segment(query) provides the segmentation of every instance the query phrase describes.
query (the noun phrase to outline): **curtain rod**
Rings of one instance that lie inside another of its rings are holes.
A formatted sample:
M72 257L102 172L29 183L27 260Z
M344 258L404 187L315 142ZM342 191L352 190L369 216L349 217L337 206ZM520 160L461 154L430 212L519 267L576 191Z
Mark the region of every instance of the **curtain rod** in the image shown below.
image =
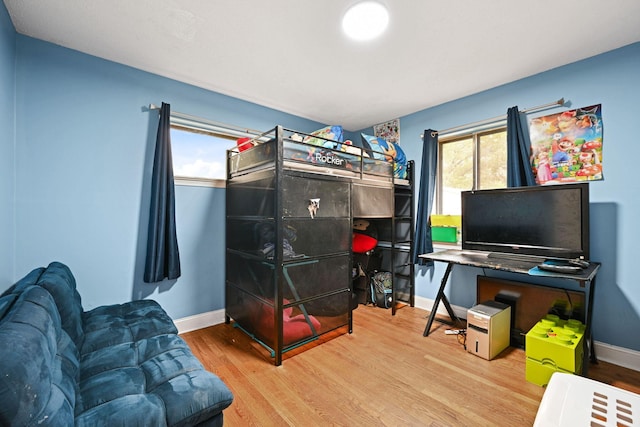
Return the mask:
M450 134L461 131L498 122L506 119L506 114L500 116L475 122L446 129L442 131L438 131L439 136L443 136L443 134ZM556 106L561 106L565 104L564 98L560 98L560 99L554 102L549 103L529 108L519 111L525 114L550 108ZM423 136L421 134L421 139Z
M264 132L251 129L249 129L237 126L205 119L197 116L190 115L183 113L171 111L171 116L180 119L192 121L226 129L228 129L247 134L254 135L260 135ZM159 110L160 107L152 103L147 107L151 110Z

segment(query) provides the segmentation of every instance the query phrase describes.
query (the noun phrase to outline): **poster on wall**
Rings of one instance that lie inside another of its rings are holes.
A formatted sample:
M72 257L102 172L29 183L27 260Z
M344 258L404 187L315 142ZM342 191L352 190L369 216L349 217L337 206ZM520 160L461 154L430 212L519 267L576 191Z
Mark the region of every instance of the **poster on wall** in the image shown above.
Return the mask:
M603 127L601 113L601 104L598 104L547 116L529 119L529 127L532 153L531 162L536 182L541 185L598 180L603 180L602 148L603 144Z
M399 144L400 142L400 128L399 119L395 119L393 120L379 124L373 126L374 134L377 137L381 137L387 141L392 143Z

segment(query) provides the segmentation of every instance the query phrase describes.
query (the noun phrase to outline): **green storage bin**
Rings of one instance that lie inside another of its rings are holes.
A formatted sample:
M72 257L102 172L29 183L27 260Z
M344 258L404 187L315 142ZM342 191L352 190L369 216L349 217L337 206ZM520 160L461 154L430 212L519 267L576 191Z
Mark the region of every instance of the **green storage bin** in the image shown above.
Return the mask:
M435 242L457 243L457 227L449 226L431 226L432 234L432 240Z

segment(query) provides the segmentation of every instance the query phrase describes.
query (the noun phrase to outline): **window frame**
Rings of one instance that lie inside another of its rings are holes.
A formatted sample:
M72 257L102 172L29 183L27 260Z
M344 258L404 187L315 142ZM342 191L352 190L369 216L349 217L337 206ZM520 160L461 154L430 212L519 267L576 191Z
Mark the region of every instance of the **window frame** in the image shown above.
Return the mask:
M480 167L481 150L480 143L482 137L491 134L503 132L507 131L506 122L498 122L489 127L485 126L478 128L474 128L450 133L439 137L438 142L439 147L438 152L436 178L436 186L434 198L434 205L433 214L439 215L443 214L443 180L444 174L442 157L443 153L442 144L450 143L471 138L473 146L472 178L473 179L471 191L476 191L479 187L481 174Z
M225 155L222 160L225 168L225 179L215 178L193 177L180 176L174 174L174 185L183 186L221 188L226 188L226 179L227 173L226 168L228 167L226 153L230 149L235 145L235 141L239 138L248 137L252 138L260 134L259 132L248 129L244 129L236 126L210 121L196 117L178 113L171 113L170 120L170 128L182 131L202 134L217 138L227 139L231 142L225 149Z

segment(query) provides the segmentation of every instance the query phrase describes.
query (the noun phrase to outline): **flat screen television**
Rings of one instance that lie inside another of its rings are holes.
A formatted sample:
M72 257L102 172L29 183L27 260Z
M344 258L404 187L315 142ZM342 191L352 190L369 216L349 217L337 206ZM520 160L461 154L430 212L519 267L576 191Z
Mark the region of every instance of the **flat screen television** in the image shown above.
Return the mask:
M488 252L498 256L511 254L543 257L547 259L567 259L578 258L589 259L589 188L587 183L523 187L461 192L462 216L462 249Z

